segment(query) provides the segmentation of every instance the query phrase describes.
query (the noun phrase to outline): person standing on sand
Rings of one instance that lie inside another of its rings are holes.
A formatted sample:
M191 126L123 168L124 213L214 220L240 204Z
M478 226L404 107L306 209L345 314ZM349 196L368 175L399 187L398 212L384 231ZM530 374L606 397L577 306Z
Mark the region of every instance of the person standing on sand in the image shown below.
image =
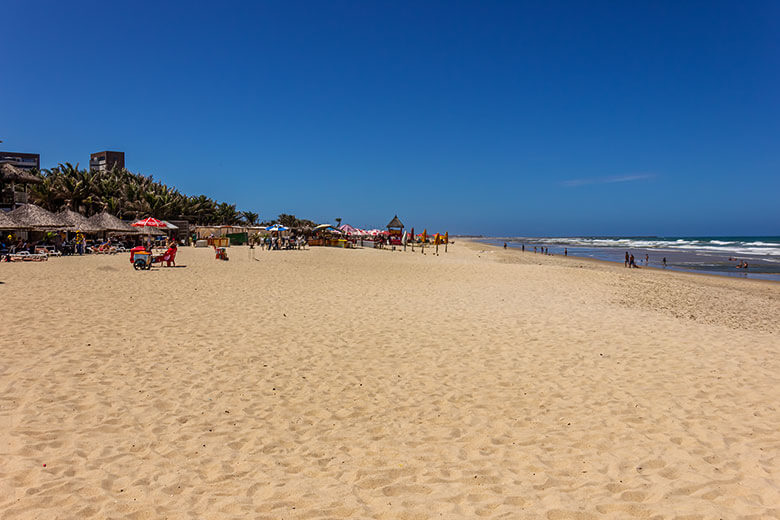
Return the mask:
M566 247L564 250L564 256L568 256L567 249Z
M646 256L645 261L646 261L645 265L648 266L649 264L649 254L646 254Z
M663 267L666 268L667 264L667 262L666 257L663 257L662 264L663 262Z
M503 247L505 249L507 249L507 244L508 243L504 242Z
M629 254L626 250L625 257L624 267L629 267Z
M523 243L521 247L522 248L522 252L526 251L525 250L525 247Z

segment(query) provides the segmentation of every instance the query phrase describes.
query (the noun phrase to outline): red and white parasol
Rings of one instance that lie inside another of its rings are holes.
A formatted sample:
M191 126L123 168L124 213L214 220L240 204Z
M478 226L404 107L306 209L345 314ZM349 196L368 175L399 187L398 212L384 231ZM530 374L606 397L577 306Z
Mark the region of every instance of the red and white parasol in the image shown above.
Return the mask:
M152 217L148 217L148 218L138 221L132 224L133 227L152 228L150 227L157 228L168 228L167 224L159 220Z

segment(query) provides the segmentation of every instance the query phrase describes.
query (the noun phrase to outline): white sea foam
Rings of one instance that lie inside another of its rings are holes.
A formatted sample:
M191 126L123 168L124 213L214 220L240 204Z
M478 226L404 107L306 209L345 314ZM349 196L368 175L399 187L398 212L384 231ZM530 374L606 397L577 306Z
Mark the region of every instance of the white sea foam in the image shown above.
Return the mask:
M701 251L707 253L718 253L732 255L780 256L780 243L775 243L760 241L747 242L732 240L699 240L679 238L669 240L645 238L608 238L564 237L529 238L520 241L553 245L601 248L644 249L675 251Z

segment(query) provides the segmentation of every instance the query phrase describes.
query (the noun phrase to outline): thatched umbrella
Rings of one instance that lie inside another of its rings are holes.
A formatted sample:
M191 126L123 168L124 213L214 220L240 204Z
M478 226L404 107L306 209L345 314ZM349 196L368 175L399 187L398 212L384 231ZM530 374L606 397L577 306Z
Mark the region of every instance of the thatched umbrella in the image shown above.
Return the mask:
M43 178L35 175L23 169L4 162L3 164L0 164L0 181L7 183L35 184L43 182Z
M4 211L0 211L0 230L14 230L23 229L23 227L12 218L8 214L8 213Z
M80 214L69 209L64 209L57 213L57 215L60 219L68 225L68 231L80 231L84 233L95 233L105 231L104 229L90 222L87 218Z
M116 217L104 211L87 219L89 223L95 227L99 227L102 231L122 232L132 234L135 230L129 225L123 222Z
M69 225L56 215L40 207L33 204L23 204L7 214L22 227L19 229L38 230L43 230L66 229Z

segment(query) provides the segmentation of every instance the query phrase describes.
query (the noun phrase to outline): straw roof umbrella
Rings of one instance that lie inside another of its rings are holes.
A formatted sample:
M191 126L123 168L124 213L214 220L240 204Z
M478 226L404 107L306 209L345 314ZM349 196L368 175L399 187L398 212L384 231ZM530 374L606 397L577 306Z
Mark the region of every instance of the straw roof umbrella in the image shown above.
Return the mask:
M0 229L5 230L13 230L22 229L22 226L19 224L4 211L0 211Z
M42 230L63 229L69 227L66 223L56 215L40 207L33 204L23 204L7 214L22 227L20 229Z
M43 182L42 178L22 169L7 163L0 164L0 181L10 183L19 183L34 184Z
M87 220L90 224L105 231L111 231L129 233L133 233L135 228L133 228L116 217L104 211L91 217Z
M61 220L67 224L70 231L80 231L86 233L94 233L104 231L104 229L90 222L89 219L80 214L69 209L64 209L57 213L57 215Z

